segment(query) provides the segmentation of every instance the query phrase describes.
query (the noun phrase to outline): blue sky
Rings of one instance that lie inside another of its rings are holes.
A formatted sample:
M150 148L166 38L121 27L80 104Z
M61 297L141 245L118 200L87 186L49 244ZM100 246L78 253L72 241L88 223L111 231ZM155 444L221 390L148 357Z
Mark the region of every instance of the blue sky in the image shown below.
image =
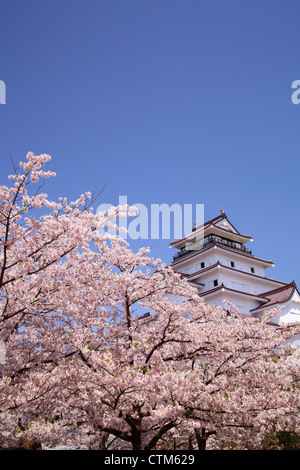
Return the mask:
M150 0L0 0L0 79L6 83L6 105L0 105L1 181L6 184L6 175L11 173L10 153L16 162L24 159L27 151L50 154L53 158L48 167L58 174L45 189L53 200L63 195L73 199L85 191L98 191L105 187L98 202L118 203L119 195L127 195L129 204L205 204L205 219L215 218L222 206L231 221L241 232L252 235L254 239L250 247L256 256L274 260L275 268L267 270L267 275L288 282L294 280L300 285L299 268L299 196L300 106L291 103L292 82L300 78L300 56L299 1L257 0ZM153 247L153 255L170 263L172 254L166 239L135 242L131 246L149 245Z

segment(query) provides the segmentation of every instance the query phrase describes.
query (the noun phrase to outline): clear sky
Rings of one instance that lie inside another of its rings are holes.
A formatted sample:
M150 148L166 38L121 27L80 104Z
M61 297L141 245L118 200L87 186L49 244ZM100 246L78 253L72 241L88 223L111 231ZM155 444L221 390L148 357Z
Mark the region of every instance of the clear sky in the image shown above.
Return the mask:
M117 204L119 195L126 195L130 204L205 204L205 220L217 216L222 206L230 220L242 233L251 234L254 239L250 247L256 256L274 260L276 266L265 274L287 282L295 280L300 287L299 264L299 196L300 106L292 103L292 81L300 79L300 1L292 0L55 0L0 0L0 79L6 83L6 104L0 106L1 183L7 184L6 177L11 171L10 153L16 163L24 159L27 151L50 154L53 158L47 168L57 172L57 177L44 188L53 200L63 195L72 200L85 191L98 191L105 187L98 202ZM153 255L170 262L173 253L168 246L169 240L160 239L140 242L153 247Z

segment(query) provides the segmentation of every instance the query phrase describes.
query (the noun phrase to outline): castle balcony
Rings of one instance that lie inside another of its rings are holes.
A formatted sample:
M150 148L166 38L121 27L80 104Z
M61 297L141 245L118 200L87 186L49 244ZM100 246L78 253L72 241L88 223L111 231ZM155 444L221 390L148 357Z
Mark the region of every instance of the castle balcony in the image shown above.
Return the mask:
M183 248L173 256L173 261L175 261L182 257L192 253L196 251L200 251L207 246L211 244L216 244L228 247L229 248L246 253L252 255L252 253L250 249L239 243L220 237L213 235L209 235L203 239L203 243L199 244L199 249L197 248L195 243L195 249L193 250L189 250L185 248Z

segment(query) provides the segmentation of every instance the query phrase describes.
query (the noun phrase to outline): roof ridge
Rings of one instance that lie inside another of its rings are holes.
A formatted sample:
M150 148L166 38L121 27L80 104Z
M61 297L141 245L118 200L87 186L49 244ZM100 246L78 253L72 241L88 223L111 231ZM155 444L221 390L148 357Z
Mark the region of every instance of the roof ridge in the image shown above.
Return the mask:
M239 236L247 238L251 240L252 240L252 236L251 235L247 235L240 232L236 229L231 222L227 219L230 224L236 232L236 235L241 235ZM233 232L223 227L221 227L217 225L214 223L210 223L208 226L212 225L218 229L220 229L231 234L235 232Z
M206 267L187 275L189 278L199 274L201 274L205 272L218 266L233 271L253 277L265 280L280 283L285 285L281 286L282 287L286 287L291 285L282 281L264 276L260 276L256 274L249 272L241 270L242 269L233 268L224 264L218 260L217 262L212 265ZM295 287L297 287L296 285L295 283ZM270 292L272 291L268 291L266 292ZM278 289L280 288L275 288Z
M213 223L219 219L224 219L225 217L228 221L226 214L224 213L225 214L220 214L220 215L213 218L205 222L204 225Z
M292 296L295 291L295 289L299 295L299 292L295 283L295 281L290 282L292 283L286 285L281 288L274 289L273 291L269 291L268 293L261 294L263 298L267 300L266 304L258 306L253 309L250 310L251 312L263 309L268 308L277 304L282 304L289 301L292 297ZM276 298L276 294L279 294L285 291L288 291L288 289L293 290L285 296L287 297L280 297L280 296Z
M275 294L282 291L292 287L297 288L297 287L294 280L290 283L285 285L286 286L279 287L275 289L261 293L260 295L264 297L271 294Z
M225 286L223 282L220 285L214 288L207 291L201 292L200 291L198 295L201 297L203 297L210 294L222 289L244 295L258 298L263 299L265 300L262 301L268 300L263 298L260 294L252 294L247 292L241 291Z

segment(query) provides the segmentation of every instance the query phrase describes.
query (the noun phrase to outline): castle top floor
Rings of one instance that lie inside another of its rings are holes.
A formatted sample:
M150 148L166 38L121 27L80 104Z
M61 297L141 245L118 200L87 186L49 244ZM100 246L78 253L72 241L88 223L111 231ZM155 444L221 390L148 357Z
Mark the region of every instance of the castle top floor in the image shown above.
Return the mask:
M264 269L274 265L273 261L257 258L253 255L251 250L245 244L253 241L252 236L243 234L238 231L228 219L224 211L221 209L221 214L203 225L197 227L195 226L190 234L183 238L170 243L170 248L174 248L178 250L173 257L173 265L185 264L192 259L206 257L212 254L212 249L218 249L213 256L215 258L219 252L219 260L227 259L233 256L232 262L238 261L242 265L254 265L259 266ZM214 262L219 261L215 259Z

